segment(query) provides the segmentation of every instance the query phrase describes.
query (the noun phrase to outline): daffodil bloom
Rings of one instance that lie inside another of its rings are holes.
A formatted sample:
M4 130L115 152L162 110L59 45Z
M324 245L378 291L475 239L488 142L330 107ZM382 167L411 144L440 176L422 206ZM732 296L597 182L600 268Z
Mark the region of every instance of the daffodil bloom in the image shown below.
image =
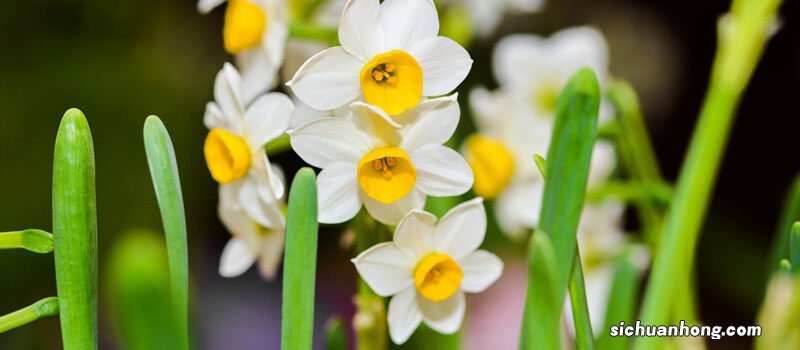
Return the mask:
M279 175L279 170L270 163L263 148L266 143L284 133L288 126L293 107L291 101L286 95L279 93L269 93L259 97L246 109L241 96L242 86L238 72L232 65L226 63L216 78L214 89L215 102L208 102L204 119L205 124L210 130L205 141L204 152L207 165L211 175L225 191L231 191L237 194L239 202L248 215L260 222L269 222L264 216L262 202L271 203L282 197L284 192L284 186Z
M288 13L284 0L229 0L224 19L223 38L225 50L231 54L236 55L236 63L242 74L242 83L243 89L242 96L245 103L250 103L258 96L275 86L278 80L278 72L283 60L285 47L288 34ZM197 9L202 13L207 13L224 2L226 0L199 0Z
M500 41L494 52L494 72L501 87L491 92L483 88L475 88L469 96L479 132L464 143L463 151L475 174L475 194L489 199L495 199L498 221L504 232L514 237L521 238L538 224L544 182L532 159L532 154L547 155L554 119L557 98L561 90L573 73L583 66L593 67L602 81L608 77L606 44L600 32L586 26L562 31L547 40L531 35L512 35ZM593 154L589 177L589 188L602 183L613 171L616 164L616 154L612 144L598 140ZM601 123L612 115L606 104L601 104Z
M486 214L480 197L453 207L437 224L435 215L419 210L411 211L397 226L392 242L380 243L368 249L352 260L364 281L380 296L393 296L388 306L388 321L390 336L395 343L403 344L423 321L434 330L450 335L460 328L466 308L464 293L480 293L490 286L502 275L503 262L492 253L478 249L483 242L487 223Z
M347 118L329 117L312 121L290 132L292 147L302 159L311 165L322 169L317 181L319 190L319 221L323 223L339 223L354 217L363 204L372 217L386 224L396 224L407 213L413 209L422 209L427 195L440 196L452 196L464 193L472 186L473 175L466 161L456 151L441 145L452 136L459 119L459 107L456 101L457 95L425 101L404 113L391 118L380 109L362 102L356 102L351 105L353 115Z
M450 39L438 36L439 24L436 8L431 0L387 0L382 3L377 0L350 0L345 7L339 25L339 39L342 45L328 49L310 58L287 84L300 99L317 110L333 110L357 100L362 100L381 109L390 116L395 116L413 108L427 96L438 96L450 93L462 82L471 68L472 60L464 48Z
M274 279L278 267L281 261L285 236L285 217L281 209L282 204L278 201L270 203L266 203L256 198L252 200L260 205L262 215L256 221L245 211L238 198L238 194L229 187L221 187L218 211L220 219L232 236L224 248L220 261L219 272L223 277L235 277L240 275L257 261L260 274L264 278L270 280ZM257 197L257 193L249 193L248 195Z

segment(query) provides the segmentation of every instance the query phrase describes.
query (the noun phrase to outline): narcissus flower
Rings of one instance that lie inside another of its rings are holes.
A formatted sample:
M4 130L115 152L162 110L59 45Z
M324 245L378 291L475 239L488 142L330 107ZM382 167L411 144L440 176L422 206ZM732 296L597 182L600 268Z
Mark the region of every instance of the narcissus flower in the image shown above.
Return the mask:
M452 334L460 328L466 308L464 293L480 293L490 286L502 275L503 262L492 253L478 249L483 241L487 224L485 210L480 197L454 207L437 224L435 216L427 212L415 210L409 213L398 225L392 242L381 243L370 248L352 260L364 281L380 296L393 296L388 306L388 321L390 336L395 343L402 344L407 340L422 321L440 333Z
M450 39L437 36L439 24L436 8L432 0L387 0L382 3L377 0L350 0L345 7L339 25L339 38L342 45L328 49L310 58L287 84L301 100L318 110L333 110L357 100L362 100L381 109L391 117L414 108L425 96L438 96L450 93L462 82L471 68L472 60L464 48Z
M220 261L219 272L223 277L235 277L241 275L252 265L257 262L261 276L269 280L274 279L276 272L281 260L285 236L285 217L281 208L282 204L279 200L268 204L254 197L253 202L259 203L262 215L254 219L245 211L238 197L238 193L230 187L221 187L218 214L223 224L232 236L224 248ZM257 193L248 193L247 195L258 197Z
M339 223L354 217L363 204L372 217L386 224L395 224L412 209L422 209L427 195L440 196L452 196L464 193L472 186L473 175L466 161L456 151L441 145L451 137L458 123L460 111L455 96L427 100L406 112L391 118L378 108L361 102L356 102L351 105L353 115L349 117L327 117L310 122L290 132L292 147L303 160L315 167L322 168L317 181L319 189L319 221L323 223Z
M242 73L242 97L245 103L250 103L258 96L275 86L278 80L278 72L283 60L285 47L288 34L288 13L284 0L228 0L223 31L223 38L225 50L231 54L236 55L236 63ZM207 13L224 2L226 0L199 0L197 9L202 13Z
M236 193L239 202L247 214L259 222L268 222L263 216L263 203L272 203L283 196L284 186L279 175L279 170L270 163L263 149L264 145L286 131L293 108L291 101L286 95L279 93L269 93L259 97L246 109L242 99L242 84L238 73L232 65L226 63L216 78L214 92L216 102L209 102L206 107L204 123L210 130L205 142L204 151L207 166L212 176L224 190Z

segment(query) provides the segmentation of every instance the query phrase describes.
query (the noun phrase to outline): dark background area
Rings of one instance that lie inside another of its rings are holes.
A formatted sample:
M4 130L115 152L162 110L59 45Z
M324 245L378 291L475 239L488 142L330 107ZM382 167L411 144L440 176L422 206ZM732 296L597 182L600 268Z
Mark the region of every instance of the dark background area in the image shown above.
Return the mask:
M90 120L96 149L98 218L101 267L101 348L113 347L104 305L102 260L118 235L132 228L147 228L160 231L160 222L144 155L141 130L146 115L159 114L170 131L178 157L188 220L195 334L201 348L226 349L226 339L237 339L248 348L272 348L279 338L279 282L261 282L253 269L237 279L224 279L215 274L219 255L228 236L216 218L216 185L206 171L201 149L206 133L202 120L205 103L212 99L213 77L228 58L221 45L222 10L204 16L196 13L194 1L29 0L0 2L0 231L33 228L50 229L52 149L60 118L69 107L80 107ZM741 104L697 255L702 320L712 325L751 325L763 292L766 251L771 242L786 189L800 169L800 117L796 111L796 99L800 98L800 37L796 2L788 1L782 8L783 26L770 43ZM630 81L638 89L663 171L668 179L676 178L704 93L715 48L716 19L729 8L728 1L676 1L571 0L550 2L539 15L511 15L494 37L476 41L470 50L475 60L472 75L460 88L463 104L470 87L477 83L492 86L490 59L492 46L504 33L531 32L547 35L573 25L592 24L604 32L610 45L612 75ZM0 313L10 312L56 292L52 256L16 251L0 251ZM319 325L331 313L351 314L350 299L356 279L348 262L351 253L337 249L340 228L334 227L321 235L320 260L333 262L320 266L318 288ZM61 347L57 319L49 319L0 335L1 349L51 349ZM708 342L710 349L749 348L749 339L732 338ZM275 158L291 175L301 164L291 153Z

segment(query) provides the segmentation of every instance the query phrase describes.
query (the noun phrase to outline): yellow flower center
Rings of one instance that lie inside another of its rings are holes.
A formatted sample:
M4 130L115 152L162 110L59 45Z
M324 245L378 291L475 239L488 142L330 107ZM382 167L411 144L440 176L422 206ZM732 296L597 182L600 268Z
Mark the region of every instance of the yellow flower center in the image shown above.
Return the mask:
M550 79L536 89L532 98L532 102L537 110L538 109L543 110L549 113L555 113L557 106L557 102L560 92L561 84L555 79Z
M496 198L506 187L510 181L514 173L515 167L515 162L512 154L504 145L490 138L480 135L474 135L467 138L466 145L467 160L473 171L475 180L473 189L476 194L485 198L490 199Z
M361 69L361 86L366 102L382 109L388 114L393 116L409 110L418 104L422 100L423 80L422 66L412 56L402 50L394 50L376 56Z
M248 145L244 139L224 129L215 128L210 131L206 139L204 147L204 153L208 168L213 178L221 184L227 184L242 178L248 171L251 165L251 152Z
M420 293L429 300L437 302L445 300L454 294L458 289L463 278L463 272L459 265L447 254L433 253L424 258L416 267L414 273L415 286Z
M368 196L382 203L390 204L406 196L413 188L416 178L416 171L407 153L400 148L394 147L375 149L360 159L358 169L358 181L361 187Z
M260 44L264 32L267 24L267 17L265 12L261 7L254 3L246 0L230 0L225 15L225 22L223 30L223 34L224 44L226 51L232 54L237 54Z

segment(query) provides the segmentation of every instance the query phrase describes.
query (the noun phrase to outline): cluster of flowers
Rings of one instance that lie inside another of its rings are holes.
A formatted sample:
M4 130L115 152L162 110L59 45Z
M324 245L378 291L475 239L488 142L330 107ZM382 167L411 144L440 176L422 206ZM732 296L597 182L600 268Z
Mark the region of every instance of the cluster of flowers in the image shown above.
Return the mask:
M453 333L461 327L465 308L464 292L475 293L485 290L500 277L504 265L495 255L480 249L488 222L481 197L496 200L496 215L504 231L518 239L537 224L543 181L530 156L547 153L557 95L571 74L581 66L592 66L602 81L608 76L606 47L602 35L592 28L568 29L547 40L531 35L517 35L501 40L494 54L494 71L500 86L495 92L475 88L469 96L480 132L467 139L461 153L442 145L453 136L461 115L456 94L450 95L469 74L473 61L461 44L439 35L439 16L432 0L330 0L317 16L322 23L338 17L339 46L327 48L288 40L289 13L283 0L228 0L223 33L225 50L234 55L239 70L227 62L215 78L214 101L207 104L204 121L209 130L204 151L210 174L219 184L219 217L232 235L222 254L219 272L226 277L239 276L257 261L262 276L273 279L281 259L285 224L285 181L281 168L269 162L264 145L288 132L292 149L307 163L318 168L319 223L343 223L353 218L364 206L371 217L387 225L397 225L393 241L375 245L352 260L361 276L378 295L391 296L387 318L392 341L404 343L422 321L441 333ZM596 242L581 248L586 259L614 254L624 237L620 226L623 204L611 202L588 206L581 226L582 242ZM595 149L589 186L601 183L613 173L615 158L613 146L600 142ZM428 196L458 196L472 189L479 197L458 205L440 219L422 210ZM491 16L472 16L485 33L497 23L502 6L495 6ZM508 7L536 11L542 2L508 1ZM225 0L199 0L198 9L205 14ZM294 97L270 91L283 79ZM589 307L605 305L603 291L589 294L598 297ZM587 269L587 285L592 289L594 269ZM606 106L601 109L601 122L611 116ZM488 1L474 0L469 7L479 8ZM459 1L448 1L444 6L454 6Z

